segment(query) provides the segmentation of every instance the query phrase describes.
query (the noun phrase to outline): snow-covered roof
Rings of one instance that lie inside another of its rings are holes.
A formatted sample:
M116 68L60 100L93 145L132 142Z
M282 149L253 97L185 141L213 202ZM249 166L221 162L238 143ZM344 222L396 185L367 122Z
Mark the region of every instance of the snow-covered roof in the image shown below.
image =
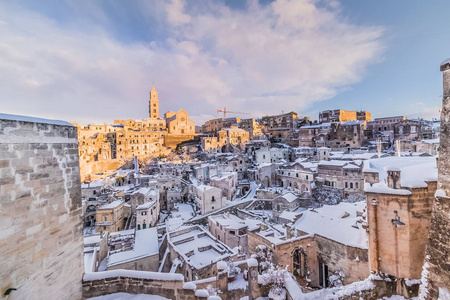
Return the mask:
M298 196L292 193L293 192L289 192L281 196L282 197L287 200L287 201L291 203L292 202L298 199Z
M181 231L173 232L168 234L168 240L169 242L177 253L182 256L186 263L197 269L200 269L208 266L218 261L228 258L234 254L232 250L227 246L213 237L209 232L198 226L192 226L188 232L185 228Z
M346 165L342 168L347 169L359 169L359 167L353 164L349 164L347 165Z
M141 210L148 209L154 205L156 204L156 200L152 200L154 201L150 201L142 204L135 208L138 210Z
M71 123L64 121L60 120L56 120L46 119L34 117L18 115L0 113L0 119L26 122L39 123L50 124L54 125L67 126L74 127Z
M411 156L409 157L391 157L369 160L364 163L364 172L367 169L376 169L379 174L379 183L372 186L367 192L376 192L382 188L381 185L387 186L385 182L387 177L387 171L395 169L401 171L401 187L410 188L423 188L427 187L426 181L437 181L437 172L436 157L421 157ZM373 189L377 187L377 190Z
M202 191L203 191L214 189L218 189L212 186L202 184L196 187L196 188Z
M322 123L324 124L313 125L303 126L299 129L312 129L326 127L331 127L331 123Z
M244 221L240 218L234 215L225 213L220 215L214 216L210 216L208 217L214 220L219 224L229 229L233 229L236 230L247 227L247 226Z
M97 235L85 236L84 239L84 245L95 244L100 242L101 238L101 237L98 233Z
M102 206L98 209L113 209L121 205L124 201L122 200L116 200L108 204Z
M290 221L293 222L297 216L301 214L303 212L295 211L291 212L291 211L284 210L280 215L279 218L285 219Z
M321 161L317 164L320 166L343 166L347 164L349 162L337 160L331 160L329 161Z
M108 259L108 267L142 258L153 255L159 255L159 250L157 232L157 227L147 229L137 230L135 236L135 242L133 250L129 251L125 251L117 253L111 254Z
M360 125L366 122L365 120L360 120L358 121L352 121L340 122L340 124L345 126L346 124L346 126L353 125Z
M304 211L299 219L295 223L292 227L309 234L317 234L343 244L364 249L368 249L367 235L366 231L357 221L361 218L357 216L357 211L362 212L366 206L366 201L361 201L363 202L351 203L342 202L337 205L326 205L318 209ZM343 218L347 212L349 214L347 217Z

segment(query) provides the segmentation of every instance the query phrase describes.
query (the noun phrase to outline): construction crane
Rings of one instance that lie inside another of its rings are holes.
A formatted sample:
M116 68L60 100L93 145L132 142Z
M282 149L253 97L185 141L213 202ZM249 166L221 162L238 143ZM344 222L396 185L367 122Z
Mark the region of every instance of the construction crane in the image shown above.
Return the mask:
M227 111L226 108L225 106L223 110L219 109L218 108L217 113L219 113L223 112L224 114L224 118L226 118L226 114L228 113L237 114L241 114L250 115L250 113L239 112Z

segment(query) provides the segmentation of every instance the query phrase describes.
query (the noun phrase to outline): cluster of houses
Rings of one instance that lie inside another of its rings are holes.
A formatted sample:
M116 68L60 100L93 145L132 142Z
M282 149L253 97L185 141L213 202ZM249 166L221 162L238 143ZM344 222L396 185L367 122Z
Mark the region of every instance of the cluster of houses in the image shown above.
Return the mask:
M252 257L269 256L274 264L288 271L305 291L350 284L365 279L373 272L386 274L397 278L399 293L407 295L411 290L411 280L420 278L421 266L424 256L428 226L437 179L436 158L431 147L423 152L401 151L397 149L383 149L379 140L377 152L361 147L340 148L303 146L293 147L285 143L261 139L247 142L243 150L230 153L201 152L184 161L170 161L156 160L142 169L119 170L108 177L83 185L85 233L85 253L89 258L89 272L96 272L116 268L182 274L187 282L207 280L218 275L217 263L223 261L234 264ZM151 240L152 249L141 248L140 239ZM398 218L406 227L393 226L392 221ZM421 238L411 238L412 232L422 232ZM93 236L97 236L97 243L92 245ZM91 249L97 249L95 256Z

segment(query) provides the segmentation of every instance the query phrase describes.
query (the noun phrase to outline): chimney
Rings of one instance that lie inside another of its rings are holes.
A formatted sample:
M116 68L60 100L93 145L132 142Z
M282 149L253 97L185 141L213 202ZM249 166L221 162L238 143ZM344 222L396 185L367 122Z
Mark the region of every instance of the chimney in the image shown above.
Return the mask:
M401 187L401 178L400 173L401 173L400 169L396 168L389 168L387 171L387 184L389 188L396 189L400 189Z

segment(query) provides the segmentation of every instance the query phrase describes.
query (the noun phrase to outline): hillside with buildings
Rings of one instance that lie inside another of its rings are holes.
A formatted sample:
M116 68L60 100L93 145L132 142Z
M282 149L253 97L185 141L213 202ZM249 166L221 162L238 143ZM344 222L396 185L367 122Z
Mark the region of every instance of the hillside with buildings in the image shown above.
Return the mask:
M436 121L412 120L402 117L385 117L372 120L369 112L333 110L321 112L318 123L293 112L254 119L225 118L210 120L197 129L186 111L169 112L159 119L158 96L154 86L150 93L149 118L142 120L117 120L111 125L74 126L70 123L11 115L0 114L1 170L1 244L3 266L0 273L2 293L13 299L35 299L36 294L52 299L135 299L132 294L148 294L149 299L255 299L259 297L276 299L447 299L449 282L448 263L448 161L447 110L450 85L450 63L443 63L441 69L444 73L444 105L441 127Z

